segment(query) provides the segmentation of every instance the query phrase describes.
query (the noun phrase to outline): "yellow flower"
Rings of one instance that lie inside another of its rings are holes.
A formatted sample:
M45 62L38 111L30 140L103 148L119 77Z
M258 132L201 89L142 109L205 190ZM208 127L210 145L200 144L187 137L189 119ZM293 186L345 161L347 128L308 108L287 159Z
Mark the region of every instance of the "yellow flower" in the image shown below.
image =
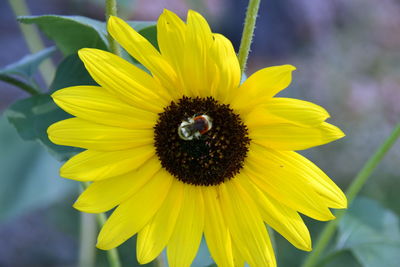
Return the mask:
M94 181L77 200L73 207L83 212L98 213L116 208L100 232L97 245L101 249L112 249L137 234L137 257L140 263L150 263L166 246L169 266L176 267L189 267L196 254L203 235L213 258L219 266L243 266L245 261L251 266L277 266L265 223L273 228L299 249L311 251L310 235L299 213L321 221L335 219L329 208L345 208L347 204L345 195L318 167L294 151L328 143L344 136L342 130L324 121L330 116L322 107L305 101L274 96L290 84L293 66L287 65L265 68L253 74L240 85L241 75L237 57L230 41L220 34L212 33L205 19L195 11L189 11L186 24L171 11L165 10L157 22L157 34L159 51L121 19L114 17L110 18L108 30L121 45L152 74L146 72L111 53L95 49L81 49L79 55L89 73L100 86L74 86L54 92L53 99L60 107L76 117L52 124L48 130L49 139L56 144L79 147L87 149L66 162L61 169L61 176L80 181Z

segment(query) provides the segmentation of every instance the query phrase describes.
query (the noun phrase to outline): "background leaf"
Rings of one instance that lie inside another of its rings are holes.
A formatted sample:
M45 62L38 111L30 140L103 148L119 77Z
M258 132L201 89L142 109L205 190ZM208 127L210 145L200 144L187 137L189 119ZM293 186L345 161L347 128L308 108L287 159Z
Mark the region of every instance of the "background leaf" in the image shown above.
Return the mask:
M83 149L72 147L55 145L48 139L47 132L47 128L52 124L58 121L73 117L62 110L54 103L49 95L45 94L43 95L33 96L29 98L21 100L10 106L6 113L7 116L10 123L15 126L20 136L25 140L37 140L44 145L53 156L60 161L65 161Z
M77 53L70 55L63 60L59 65L56 72L55 77L50 87L51 92L67 87L71 86L84 85L98 85L91 77L84 66L83 62L79 58Z
M55 145L48 139L47 132L47 128L52 124L58 121L73 117L65 112L56 105L48 94L43 94L20 100L10 106L6 113L10 123L14 125L21 137L25 140L36 140L43 144L54 157L63 162L83 149L65 146ZM87 72L82 63L76 54L72 54L64 59L59 65L56 72L55 78L50 87L50 91L54 91L66 87L78 85L97 85Z
M107 50L108 45L106 25L104 22L81 16L69 16L47 15L42 16L22 16L17 18L21 23L30 24L36 24L50 39L54 40L58 48L62 51L64 55L75 53L80 49L86 47ZM152 21L147 22L143 21L127 21L131 26L140 33L144 30L144 35L147 39L147 35L154 43L154 30L149 28L156 23Z
M18 17L19 21L26 24L36 24L49 38L53 40L65 56L76 52L81 48L87 47L107 50L107 44L105 23L100 21L81 16L67 16L45 15L43 16L26 16Z
M28 55L16 62L6 66L0 70L0 74L12 75L16 75L20 76L24 78L31 78L36 72L39 66L43 61L49 57L56 51L56 47L50 47L43 50L33 54Z
M383 207L377 202L371 199L363 198L358 198L354 202L349 210L340 222L339 227L338 238L336 248L340 250L345 249L350 250L363 267L374 267L378 266L393 267L399 266L400 260L400 238L399 219L393 212Z
M11 84L24 90L32 94L37 94L40 90L39 86L38 86L33 77L37 70L39 66L44 60L52 55L56 51L56 47L50 47L43 50L33 54L28 55L24 57L18 61L7 66L0 70L0 80L7 83Z
M1 182L0 191L0 221L5 221L39 207L49 206L57 200L64 197L72 192L76 190L77 184L72 181L61 179L56 179L60 164L53 159L41 146L34 142L24 142L15 134L15 130L7 121L5 117L0 117L0 159L0 178Z

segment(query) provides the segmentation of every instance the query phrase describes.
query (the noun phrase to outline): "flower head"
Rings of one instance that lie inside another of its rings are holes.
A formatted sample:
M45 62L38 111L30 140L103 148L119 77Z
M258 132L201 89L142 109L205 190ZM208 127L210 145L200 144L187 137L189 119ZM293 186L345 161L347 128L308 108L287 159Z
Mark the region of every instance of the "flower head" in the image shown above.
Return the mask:
M100 86L74 86L54 92L53 98L57 105L76 117L52 124L48 130L49 138L56 144L80 147L86 150L67 161L61 169L61 176L72 179L93 182L81 195L73 206L79 210L94 213L104 212L116 207L99 234L97 247L110 250L137 233L137 256L140 263L151 262L166 247L170 267L189 267L195 256L203 235L213 258L219 266L243 266L245 261L251 266L275 266L276 262L265 224L273 228L299 249L311 250L310 235L299 213L324 222L334 218L329 208L345 208L347 204L344 194L319 168L295 151L327 143L344 136L340 129L326 122L329 115L322 107L305 101L274 96L290 84L293 66L287 65L265 68L253 74L240 85L241 73L235 52L230 41L220 34L212 33L205 19L195 11L189 11L186 23L166 9L157 22L158 50L126 23L117 17L110 18L108 30L115 39L137 60L147 69L149 73L110 53L95 49L81 49L79 55L89 73Z

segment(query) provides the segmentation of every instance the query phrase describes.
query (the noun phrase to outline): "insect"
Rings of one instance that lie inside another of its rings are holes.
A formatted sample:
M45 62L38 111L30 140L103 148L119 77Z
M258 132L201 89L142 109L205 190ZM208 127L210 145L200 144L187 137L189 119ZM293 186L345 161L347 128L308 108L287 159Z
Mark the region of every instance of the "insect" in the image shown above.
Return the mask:
M181 139L186 140L193 140L194 138L198 139L212 128L212 121L210 117L206 115L196 115L191 118L182 122L178 128L178 134Z

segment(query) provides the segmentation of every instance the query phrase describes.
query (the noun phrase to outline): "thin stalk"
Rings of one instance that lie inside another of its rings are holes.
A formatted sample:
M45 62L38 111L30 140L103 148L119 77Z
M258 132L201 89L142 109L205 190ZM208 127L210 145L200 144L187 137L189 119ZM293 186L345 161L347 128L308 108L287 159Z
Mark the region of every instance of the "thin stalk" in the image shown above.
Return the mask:
M6 82L15 86L30 94L31 95L36 95L41 93L35 88L28 84L24 82L7 75L0 74L0 80Z
M390 135L369 159L364 166L357 175L346 192L348 202L349 207L353 201L375 169L400 136L400 123L395 126L395 127ZM312 267L316 266L321 255L329 243L341 219L346 212L346 210L339 210L335 213L336 219L332 221L327 224L321 233L312 252L308 256L302 266L303 267Z
M33 25L26 25L19 22L19 26L31 53L34 53L43 50L45 46L41 38L38 29ZM48 87L51 83L55 73L55 69L54 65L50 59L45 59L39 68L40 74ZM26 15L30 15L29 9L24 0L8 0L9 3L16 17Z
M95 252L96 235L97 231L96 222L94 215L86 213L81 213L80 229L79 262L79 267L95 267L96 251Z
M247 8L244 27L241 40L238 56L239 63L240 65L242 75L243 74L246 68L247 61L254 32L256 20L260 3L260 0L249 0L249 3Z
M118 252L116 248L114 248L106 251L109 264L110 264L110 267L122 267ZM107 219L106 215L103 213L99 213L97 214L96 215L96 220L99 226L102 227L105 223ZM85 189L91 184L88 182L83 182L81 183L83 188Z
M107 23L108 23L109 17L112 16L117 16L117 5L116 0L106 0L106 10L105 15ZM118 44L110 34L109 32L107 36L109 43L109 47L111 52L119 56L120 56L120 49Z

